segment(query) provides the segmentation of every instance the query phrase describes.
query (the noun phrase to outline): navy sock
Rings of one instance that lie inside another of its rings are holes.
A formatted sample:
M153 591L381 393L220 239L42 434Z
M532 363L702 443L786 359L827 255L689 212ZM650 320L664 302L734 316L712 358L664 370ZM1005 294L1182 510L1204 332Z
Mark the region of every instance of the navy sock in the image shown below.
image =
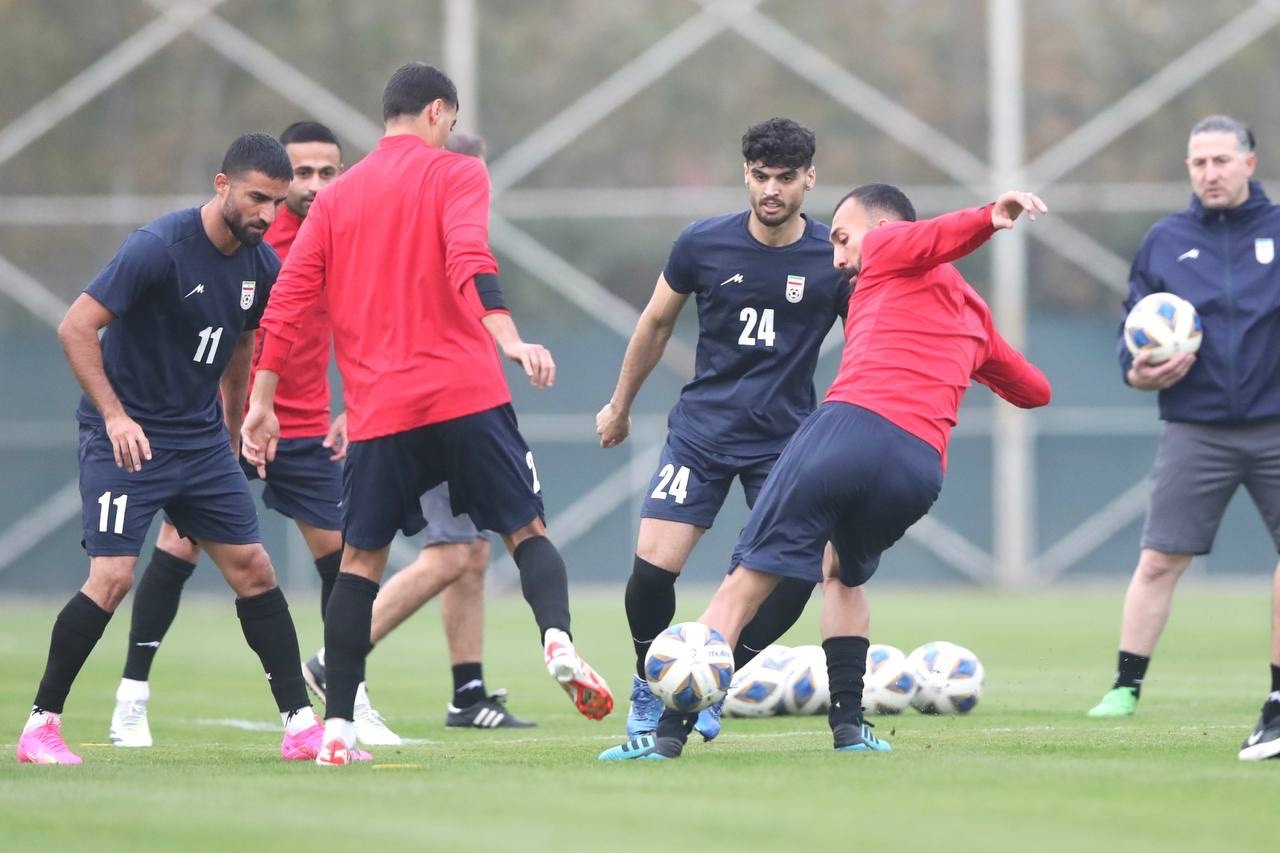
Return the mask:
M278 586L258 595L236 599L236 609L246 641L259 658L280 712L286 713L310 706L302 676L299 647L295 629L284 594Z
M633 570L626 587L625 596L625 608L636 656L636 673L644 679L644 662L651 644L658 634L670 626L676 607L674 586L679 574L667 571L636 556L633 565Z
M562 557L551 541L545 536L533 536L521 542L511 553L519 571L522 592L533 612L539 631L540 642L544 638L547 630L554 628L570 633L570 619L567 572Z
M128 646L123 678L148 682L151 667L160 644L175 619L184 586L197 566L157 547L134 590Z
M335 581L325 621L326 707L325 717L353 720L356 689L364 679L366 657L371 648L370 637L372 607L380 585L366 578L347 572L340 572Z
M77 592L59 613L53 626L47 663L33 704L37 709L61 714L73 683L87 658L101 637L112 614L104 610L82 592Z

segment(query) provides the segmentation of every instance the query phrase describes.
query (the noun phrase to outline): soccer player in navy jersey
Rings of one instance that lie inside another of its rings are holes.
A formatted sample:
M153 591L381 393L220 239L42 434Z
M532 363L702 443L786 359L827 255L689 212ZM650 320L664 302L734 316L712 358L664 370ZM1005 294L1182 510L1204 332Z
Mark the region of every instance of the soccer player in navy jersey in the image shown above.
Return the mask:
M179 531L204 546L237 595L236 606L246 640L261 660L286 728L280 756L287 760L312 760L319 752L323 730L310 707L303 682L294 625L269 558L261 544L256 509L223 416L224 401L235 425L244 406L255 331L280 264L274 252L261 242L290 186L291 164L282 146L267 134L246 134L233 141L214 180L215 197L201 207L171 213L134 232L68 311L57 330L71 367L85 392L76 413L80 426L79 462L85 548L90 558L89 579L59 614L54 624L46 668L17 748L18 761L45 764L81 764L61 736L61 714L73 682L133 581L133 570L154 514L164 509Z
M667 439L645 497L632 571L626 588L625 604L636 660L626 731L632 737L655 730L662 707L644 679L644 661L653 639L671 623L675 610L674 584L697 541L713 523L735 478L741 481L749 508L790 436L816 405L813 377L822 340L847 309L850 281L832 267L827 227L801 213L805 196L816 182L814 133L787 118L773 118L750 127L742 137L743 172L750 209L692 223L680 233L628 346L614 393L596 417L602 447L616 447L629 435L629 412L644 380L659 360L688 296L695 295L699 324L695 373L669 414ZM800 617L815 583L791 578L779 586L737 643L734 656L739 667L786 632ZM697 729L708 741L720 733L720 704L700 714Z
M1052 392L1045 376L997 333L987 305L950 263L976 250L999 229L1011 228L1024 210L1032 217L1047 208L1031 193L1006 192L995 203L918 222L909 199L896 187L873 183L853 189L836 207L830 233L836 268L858 283L850 299L841 366L823 404L804 421L768 476L731 560L730 573L699 620L732 643L783 577L823 583L822 633L832 695L828 718L837 751L889 751L889 744L873 734L863 718L861 703L870 616L859 590L877 570L881 554L930 509L941 488L949 438L963 395L974 378L1010 402L1024 408L1048 405ZM605 751L600 760L678 758L696 717L665 710L654 735L644 735Z
M442 150L459 111L456 87L443 72L422 63L410 63L394 72L383 93L385 133L377 147L317 197L279 278L261 325L266 332L250 405L242 429L245 457L261 467L274 457L280 433L272 399L306 311L322 296L330 307L338 365L342 373L351 444L344 473L344 555L325 619L327 702L323 747L316 764L332 767L350 762L354 745L353 704L369 647L372 607L396 530L412 536L424 527L420 496L443 481L449 483L451 508L501 536L520 572L522 589L535 617L548 671L583 715L598 720L613 710L608 684L578 655L571 638L567 575L562 557L546 535L540 484L532 454L519 432L495 341L505 357L521 365L536 388L554 380L554 362L544 347L523 342L506 308L488 242L489 182L486 167L476 158Z

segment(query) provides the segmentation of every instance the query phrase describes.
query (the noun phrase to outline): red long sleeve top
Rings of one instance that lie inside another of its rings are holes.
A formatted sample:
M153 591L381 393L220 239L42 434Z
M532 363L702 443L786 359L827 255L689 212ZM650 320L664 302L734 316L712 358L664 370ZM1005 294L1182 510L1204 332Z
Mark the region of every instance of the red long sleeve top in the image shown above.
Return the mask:
M280 378L275 399L275 409L279 420L281 437L288 439L326 436L329 427L331 390L327 379L332 338L326 301L320 298L303 316L298 328L298 334L290 353L289 368ZM303 220L283 206L263 238L276 251L282 262L286 260ZM260 362L265 334L260 327L255 337L254 373ZM252 373L249 386L252 391Z
M277 280L261 324L265 336L258 366L284 375L310 306L323 298L330 315L337 361L342 376L350 439L362 441L468 415L510 402L510 395L493 341L479 319L483 311L472 283L475 275L499 271L488 244L489 179L481 160L431 147L415 135L384 136L377 148L317 195Z
M825 400L855 404L875 412L936 448L946 465L946 451L962 397L974 378L1017 407L1028 408L1047 405L1052 393L1047 377L996 332L988 306L950 263L974 250L994 234L989 207L957 211L927 221L890 223L868 232L862 242L862 268L849 304L841 366Z

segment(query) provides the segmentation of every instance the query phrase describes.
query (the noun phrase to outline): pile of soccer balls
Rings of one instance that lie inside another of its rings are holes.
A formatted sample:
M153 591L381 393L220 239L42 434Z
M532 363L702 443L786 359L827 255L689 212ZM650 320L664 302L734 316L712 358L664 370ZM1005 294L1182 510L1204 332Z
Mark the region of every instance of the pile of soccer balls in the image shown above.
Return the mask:
M869 647L862 705L871 714L898 714L910 705L927 714L966 714L974 708L983 694L984 668L978 657L967 649L949 642L937 641L920 646L909 655L892 646L876 644ZM789 647L774 644L734 675L725 704L725 713L737 717L759 717L783 714L805 715L825 712L830 699L825 656L820 646Z

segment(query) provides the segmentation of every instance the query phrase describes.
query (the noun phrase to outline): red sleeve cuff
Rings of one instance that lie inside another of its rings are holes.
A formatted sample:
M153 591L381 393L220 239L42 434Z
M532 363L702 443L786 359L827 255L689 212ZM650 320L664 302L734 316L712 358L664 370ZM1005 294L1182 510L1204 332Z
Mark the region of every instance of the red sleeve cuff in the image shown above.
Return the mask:
M290 343L283 341L279 336L266 333L264 337L261 353L255 369L268 370L280 374L287 361L292 347Z

